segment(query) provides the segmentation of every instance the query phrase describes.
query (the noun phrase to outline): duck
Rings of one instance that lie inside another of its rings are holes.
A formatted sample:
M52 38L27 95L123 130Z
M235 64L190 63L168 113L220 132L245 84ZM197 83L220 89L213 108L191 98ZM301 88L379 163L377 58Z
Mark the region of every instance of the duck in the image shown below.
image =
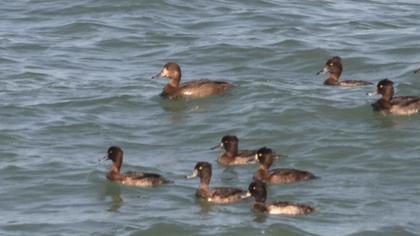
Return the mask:
M380 94L383 96L371 105L374 111L380 112L385 115L393 114L396 115L411 115L417 113L420 109L420 96L398 96L394 97L393 81L388 79L384 79L379 81L377 85L376 94Z
M255 154L255 159L259 162L259 166L258 170L254 173L254 179L267 183L274 184L284 184L302 181L312 180L317 178L315 175L307 171L288 168L282 168L269 170L274 160L274 154L271 148L263 147L258 150L256 156Z
M110 160L113 162L112 166L110 170L106 176L108 180L119 183L125 185L141 187L151 187L159 185L168 182L165 178L158 174L152 173L134 172L130 172L122 173L120 172L123 161L123 151L120 147L116 146L112 146L107 149L107 154L103 159Z
M317 75L322 74L329 74L329 78L324 81L324 85L335 86L348 87L352 87L363 86L372 85L372 83L370 82L359 80L343 80L341 81L339 80L343 70L341 59L338 55L328 59L323 68L323 69L318 72L317 71Z
M239 139L234 135L226 135L221 138L221 143L220 143L210 149L222 148L226 151L220 155L217 160L219 164L228 166L233 165L239 165L254 164L256 163L255 159L255 155L258 150L238 150L239 143Z
M212 174L212 167L210 163L206 162L197 162L192 173L184 177L188 179L194 178L198 176L200 178L200 182L199 187L196 191L196 197L210 203L221 204L225 204L239 202L244 198L242 197L247 191L237 188L227 187L221 187L211 188L209 187Z
M219 164L227 166L239 165L256 164L255 155L257 153L257 149L245 150L239 150L239 139L234 135L226 135L222 137L222 138L220 143L210 149L222 148L226 151L220 155L217 160ZM274 153L275 160L279 159L278 155Z
M234 86L228 82L222 81L214 81L206 79L196 80L180 83L181 77L181 68L177 63L169 62L164 65L162 70L156 75L151 78L154 79L158 79L166 77L170 79L163 89L160 95L162 97L171 99L182 98L201 98L221 93L230 89Z
M306 215L314 212L316 210L312 207L304 204L296 203L285 201L279 201L268 203L266 203L267 191L265 182L260 181L253 181L248 188L248 192L242 197L247 197L252 196L255 200L251 207L252 210L257 213L264 213L276 215L284 215L291 216Z

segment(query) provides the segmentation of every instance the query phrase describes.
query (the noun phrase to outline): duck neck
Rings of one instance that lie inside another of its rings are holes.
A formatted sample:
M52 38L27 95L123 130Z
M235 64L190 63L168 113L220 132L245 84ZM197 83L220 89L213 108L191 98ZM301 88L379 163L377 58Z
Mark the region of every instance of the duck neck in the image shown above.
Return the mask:
M230 143L225 146L226 153L225 151L226 156L232 159L234 159L234 157L238 155L238 144L236 143Z
M339 75L334 74L330 74L330 75L324 82L325 85L336 85L338 83L339 79Z
M199 189L201 189L205 190L209 189L210 179L211 181L211 175L203 175L205 176L200 176L200 184Z
M391 101L393 97L394 93L394 91L393 87L391 87L386 90L385 91L382 96L382 100L383 99L387 101Z
M120 173L120 171L122 164L123 160L123 156L122 154L118 156L117 156L113 162L113 164L111 168L110 172L119 173Z
M177 88L179 86L181 78L181 71L179 71L175 73L174 74L170 79L167 85L169 85L175 88Z
M260 165L258 169L255 174L255 178L262 181L266 179L269 175L269 172L267 167L263 165Z

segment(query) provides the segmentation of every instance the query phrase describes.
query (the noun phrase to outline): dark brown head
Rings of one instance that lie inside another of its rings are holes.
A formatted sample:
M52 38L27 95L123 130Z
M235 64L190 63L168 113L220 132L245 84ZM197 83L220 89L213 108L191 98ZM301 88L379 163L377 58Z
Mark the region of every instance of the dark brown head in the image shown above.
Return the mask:
M381 94L383 97L388 99L391 100L394 94L393 83L392 81L387 79L382 79L384 80L379 81L377 85L377 93Z
M107 158L108 160L112 160L112 162L116 164L118 169L120 169L123 161L123 151L120 147L116 146L112 146L108 148L107 154Z
M255 156L255 158L260 164L261 165L265 166L268 170L272 164L275 158L275 155L271 149L266 147L263 147L258 150Z
M189 175L185 177L188 179L193 178L199 176L201 180L201 182L204 182L208 184L210 183L210 181L212 174L212 167L210 163L206 162L197 162L192 173Z
M341 76L343 69L341 61L341 58L337 56L336 56L327 60L322 70L317 73L317 75L320 74L327 74L334 75L337 79Z
M264 182L256 180L250 184L248 188L248 192L251 196L255 198L256 202L265 202L267 194L266 185Z
M178 83L181 77L181 69L179 65L173 62L169 62L167 63L166 63L161 71L156 75L151 78L154 79L158 79L166 77L177 81Z
M236 150L237 152L239 139L235 136L233 136L227 135L222 138L221 143L222 147L227 151L232 151Z

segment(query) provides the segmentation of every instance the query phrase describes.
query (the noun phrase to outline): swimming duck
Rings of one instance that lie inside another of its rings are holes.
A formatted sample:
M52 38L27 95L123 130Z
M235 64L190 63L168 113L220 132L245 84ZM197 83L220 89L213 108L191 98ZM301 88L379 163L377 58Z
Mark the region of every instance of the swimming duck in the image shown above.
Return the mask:
M221 143L213 147L212 149L221 148L222 148L226 151L218 157L218 163L219 163L223 165L239 165L252 164L256 163L255 159L255 155L257 150L238 150L238 145L239 141L237 137L233 135L226 135L221 138Z
M105 159L112 160L113 164L110 171L106 175L107 179L116 182L126 185L142 187L150 187L158 185L166 182L165 178L157 174L151 173L132 172L120 173L121 168L123 160L123 150L119 147L115 146L111 146L108 150Z
M274 159L274 155L272 150L268 148L264 147L258 150L256 156L255 154L255 158L260 164L260 165L254 176L254 179L268 183L277 184L282 184L295 182L300 181L311 180L317 178L313 174L307 171L300 170L287 168L283 168L270 170L269 169L272 164Z
M206 162L197 162L191 175L186 176L187 179L193 178L199 175L200 179L200 183L199 187L196 192L197 197L206 201L218 204L224 204L236 202L241 200L246 191L236 188L226 187L210 188L209 186L212 174L212 168L210 163Z
M384 80L379 81L377 85L377 89L376 93L382 95L382 97L374 103L372 105L373 109L384 114L409 115L414 114L418 112L420 108L420 96L401 96L393 97L394 93L393 82L387 79L382 79Z
M284 201L273 202L271 203L266 203L266 198L267 194L266 185L264 182L259 181L255 181L250 184L248 188L248 192L243 197L253 196L255 200L251 208L253 211L258 212L271 214L286 215L292 216L299 215L305 215L314 212L314 208L313 207L302 204Z
M366 81L356 80L346 80L340 81L339 79L342 73L343 69L342 63L341 62L341 58L337 56L336 56L327 60L327 61L322 70L317 73L317 75L322 74L329 74L329 78L324 81L324 85L338 86L345 87L351 87L362 86L371 85L372 83Z
M159 79L165 77L170 79L168 83L165 86L160 96L171 99L182 97L187 98L199 98L217 94L230 89L233 85L223 81L213 81L205 79L198 80L180 83L181 77L181 69L179 65L170 61L169 63L165 64L161 72L151 78L154 79Z

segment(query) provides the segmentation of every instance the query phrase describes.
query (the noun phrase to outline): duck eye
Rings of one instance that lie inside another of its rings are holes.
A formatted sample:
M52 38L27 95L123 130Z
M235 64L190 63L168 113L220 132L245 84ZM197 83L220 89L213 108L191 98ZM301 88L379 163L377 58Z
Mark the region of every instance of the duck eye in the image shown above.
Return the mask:
M110 154L112 154L112 151L107 152Z
M263 155L260 153L258 153L258 156L261 157Z
M331 66L332 66L335 64L333 63L328 64Z
M200 165L198 169L201 170L204 168L201 166Z

